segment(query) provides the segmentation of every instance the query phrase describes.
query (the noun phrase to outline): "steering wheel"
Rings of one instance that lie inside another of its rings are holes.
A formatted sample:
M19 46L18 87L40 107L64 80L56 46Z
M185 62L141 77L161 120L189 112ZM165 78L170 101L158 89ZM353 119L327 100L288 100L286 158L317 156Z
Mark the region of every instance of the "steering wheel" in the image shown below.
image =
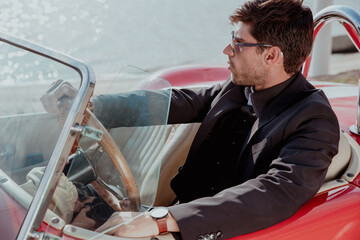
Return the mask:
M107 130L91 111L87 108L85 113L85 117L84 121L87 125L95 128L103 132L103 136L99 144L108 154L112 162L119 173L122 179L127 192L128 198L129 203L130 201L130 206L129 206L132 211L139 211L141 204L139 192L136 183L128 165L123 155L119 149L111 136ZM100 196L106 201L108 205L112 207L116 211L121 211L122 209L119 201L122 200L117 198L109 191L98 181L95 180L91 183Z

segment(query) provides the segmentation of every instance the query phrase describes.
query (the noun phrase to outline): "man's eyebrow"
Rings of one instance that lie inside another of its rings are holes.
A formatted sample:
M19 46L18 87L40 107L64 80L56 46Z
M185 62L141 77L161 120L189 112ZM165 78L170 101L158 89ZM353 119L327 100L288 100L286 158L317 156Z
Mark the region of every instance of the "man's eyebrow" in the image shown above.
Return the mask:
M240 37L241 38L235 37L234 36L234 40L241 42L246 42L246 40L244 40L244 39Z

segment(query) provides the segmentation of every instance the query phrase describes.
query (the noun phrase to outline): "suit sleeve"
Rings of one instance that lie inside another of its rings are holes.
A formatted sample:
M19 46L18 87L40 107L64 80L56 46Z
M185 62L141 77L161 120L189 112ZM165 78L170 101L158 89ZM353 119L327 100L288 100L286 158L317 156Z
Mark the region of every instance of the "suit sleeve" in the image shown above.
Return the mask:
M221 233L225 239L249 233L269 227L292 216L298 209L316 194L322 184L329 166L333 157L337 152L339 137L339 129L336 117L328 105L320 104L311 104L298 110L297 114L284 125L282 135L286 136L279 145L283 145L279 154L276 158L272 159L270 167L266 173L235 186L224 190L212 197L206 197L187 203L177 205L170 207L170 212L177 221L183 240L196 239L201 235L216 233Z
M207 88L201 88L193 90L191 89L173 89L172 92L170 110L169 116L168 123L173 124L178 123L182 123L201 122L211 108L211 104L214 99L219 93L222 89L223 85L228 82L224 82L224 83L211 86Z
M100 95L92 98L95 108L94 114L106 128L110 128L134 126L165 125L167 120L169 107L170 103L171 89L163 89L165 90L151 91L135 91L123 93Z
M94 114L106 128L113 128L127 126L138 126L161 125L177 123L181 123L200 122L205 116L210 107L211 102L221 90L222 85L218 84L207 88L201 88L193 90L189 89L166 89L155 91L134 91L125 93L109 94L97 96L92 99L95 106Z

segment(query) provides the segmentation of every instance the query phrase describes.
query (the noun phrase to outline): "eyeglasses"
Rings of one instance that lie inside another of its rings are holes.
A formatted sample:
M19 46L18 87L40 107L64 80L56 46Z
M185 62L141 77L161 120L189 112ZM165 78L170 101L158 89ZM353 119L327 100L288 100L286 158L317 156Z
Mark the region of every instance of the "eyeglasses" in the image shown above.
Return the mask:
M231 32L232 36L232 40L230 44L233 52L236 52L234 51L235 43L241 50L241 47L255 47L259 46L264 47L273 47L273 45L257 43L252 43L238 42L234 42L235 36L235 32L233 31Z

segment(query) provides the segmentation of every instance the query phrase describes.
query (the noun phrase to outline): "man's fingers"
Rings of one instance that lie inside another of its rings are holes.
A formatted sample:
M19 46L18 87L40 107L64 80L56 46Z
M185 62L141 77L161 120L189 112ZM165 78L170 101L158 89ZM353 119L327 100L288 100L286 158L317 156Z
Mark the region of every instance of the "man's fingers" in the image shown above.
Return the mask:
M46 93L50 93L51 92L63 82L63 80L61 79L58 80L52 83L50 87L47 91Z
M77 90L73 87L72 87L70 83L66 82L60 87L62 88L65 95L71 97L71 98L75 98L76 94L77 94Z
M131 219L133 213L131 212L114 212L108 220L95 231L98 232L102 232L106 231L106 235L107 234L109 235L113 235L124 222L130 219ZM108 230L107 229L115 227L117 227L108 231L105 230Z
M119 215L115 216L113 215L117 213L114 213L105 223L95 230L97 232L103 232L110 228L114 227L117 223L118 221L121 222L121 217L119 220ZM109 231L108 230L107 234L111 234L116 230L114 229L113 229Z
M47 91L40 99L42 103L45 110L50 113L61 114L62 114L66 113L69 109L71 105L73 97L74 99L78 91L76 89L72 87L70 83L60 79L56 81L55 81Z
M50 108L49 102L47 98L47 95L43 95L40 99L41 102L46 112L52 113L51 106Z
M58 99L59 99L64 96L71 97L69 98L74 98L76 95L77 91L71 86L69 82L62 82L62 84L58 85L55 86L52 92L49 92L49 96L50 94L54 97Z

